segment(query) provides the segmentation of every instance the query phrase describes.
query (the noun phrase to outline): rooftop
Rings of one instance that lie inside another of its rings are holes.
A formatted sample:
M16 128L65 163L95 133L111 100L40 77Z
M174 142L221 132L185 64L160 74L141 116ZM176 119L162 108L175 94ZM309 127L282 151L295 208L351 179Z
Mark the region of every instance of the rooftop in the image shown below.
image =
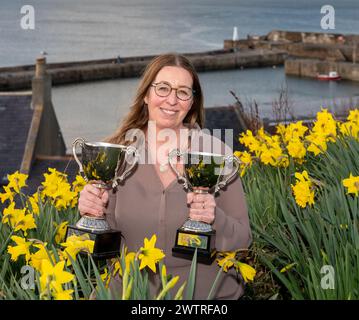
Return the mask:
M25 147L33 113L33 109L31 109L31 93L0 93L0 185L7 182L6 174L19 170L22 162Z

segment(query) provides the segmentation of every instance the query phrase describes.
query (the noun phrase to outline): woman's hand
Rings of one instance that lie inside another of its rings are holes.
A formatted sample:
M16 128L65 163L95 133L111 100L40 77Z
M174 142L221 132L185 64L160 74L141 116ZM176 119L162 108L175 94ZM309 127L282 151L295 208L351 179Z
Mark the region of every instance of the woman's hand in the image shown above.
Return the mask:
M189 215L190 219L205 222L211 224L215 218L215 209L216 205L215 200L213 194L202 194L196 193L190 192L192 193L187 193L187 203L190 207Z
M78 208L81 216L84 215L88 215L98 217L104 216L106 206L109 198L108 191L104 189L100 189L90 184L87 184L80 193Z

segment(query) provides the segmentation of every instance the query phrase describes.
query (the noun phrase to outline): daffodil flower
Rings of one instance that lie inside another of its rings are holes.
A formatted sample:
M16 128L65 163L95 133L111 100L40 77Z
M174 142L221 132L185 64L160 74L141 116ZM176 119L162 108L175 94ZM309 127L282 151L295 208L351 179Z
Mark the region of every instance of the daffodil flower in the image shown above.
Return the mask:
M16 246L11 246L9 245L7 249L8 253L11 255L11 260L13 261L17 261L19 256L24 255L25 255L26 262L27 264L31 257L30 251L30 247L32 243L33 242L28 241L24 238L17 236L12 236L11 239L12 240L16 243Z
M19 173L19 171L16 171L16 172L12 174L7 176L9 181L8 186L8 187L13 189L16 193L19 193L21 189L22 188L26 186L26 181L28 177L28 175L26 174Z
M139 259L141 260L140 269L141 270L147 266L154 272L156 273L156 265L159 261L165 257L165 255L161 249L155 248L155 244L157 239L156 235L154 234L149 241L146 237L144 240L144 247L141 247L140 250Z
M353 176L351 172L350 175L350 176L342 181L343 185L343 186L347 188L347 194L355 194L355 196L358 196L359 192L359 176Z
M50 294L55 296L55 298L60 298L60 297L64 298L64 296L58 294L63 293L63 289L62 285L72 281L74 279L74 275L69 272L63 270L65 265L65 261L61 261L57 263L54 267L49 260L43 260L41 268L40 285L42 294ZM67 292L66 296L68 297L69 292Z

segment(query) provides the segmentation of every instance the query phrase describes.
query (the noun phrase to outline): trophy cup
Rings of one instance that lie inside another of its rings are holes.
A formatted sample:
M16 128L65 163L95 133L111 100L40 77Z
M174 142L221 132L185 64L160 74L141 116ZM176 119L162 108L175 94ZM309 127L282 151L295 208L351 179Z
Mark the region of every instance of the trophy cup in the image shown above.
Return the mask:
M216 193L228 183L234 176L237 172L241 161L237 157L201 152L181 152L176 148L169 153L169 164L176 174L179 182L182 182L185 190L189 190L195 193ZM187 219L183 225L177 230L176 235L175 245L172 249L173 256L189 259L191 259L197 247L197 258L199 262L206 264L211 264L216 256L215 239L216 232L209 223ZM173 159L183 158L184 164L184 172L182 175L177 169Z
M77 138L73 143L73 154L76 161L79 166L80 173L86 181L98 188L109 190L114 188L126 178L138 161L137 149L132 146L126 146L101 142L87 142L82 138ZM72 235L88 235L89 239L94 241L94 249L92 255L93 259L108 259L120 254L121 235L121 231L112 230L104 217L96 217L85 215L74 225L68 226L67 230L66 239ZM77 156L76 151L77 146L81 147L81 162ZM128 162L132 156L132 164Z

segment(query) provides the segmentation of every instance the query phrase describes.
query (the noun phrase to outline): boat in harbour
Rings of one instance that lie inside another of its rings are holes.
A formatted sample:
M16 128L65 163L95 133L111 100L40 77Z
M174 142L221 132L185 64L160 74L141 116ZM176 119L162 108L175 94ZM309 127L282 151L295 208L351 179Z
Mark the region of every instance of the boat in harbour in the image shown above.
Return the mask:
M341 76L335 71L330 71L329 74L318 74L317 77L318 80L328 81L332 80L337 81L337 80L341 80Z

